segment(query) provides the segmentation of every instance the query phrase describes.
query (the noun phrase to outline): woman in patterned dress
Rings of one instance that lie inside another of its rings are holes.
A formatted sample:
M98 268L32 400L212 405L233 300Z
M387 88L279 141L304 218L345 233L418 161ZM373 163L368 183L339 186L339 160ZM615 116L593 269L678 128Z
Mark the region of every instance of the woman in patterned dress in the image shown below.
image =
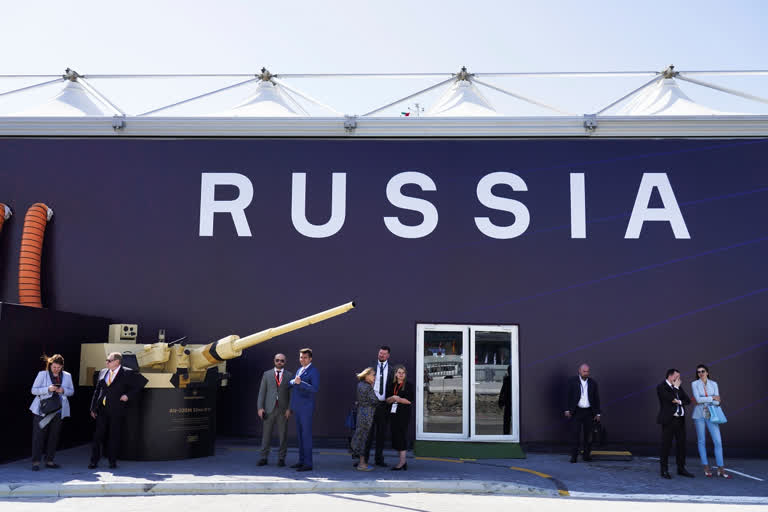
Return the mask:
M378 403L378 399L373 389L372 385L375 379L375 368L369 367L357 375L359 382L357 388L357 419L355 432L351 442L352 456L360 459L357 465L357 470L362 471L372 471L373 467L369 466L365 460L365 448L370 429L373 421L374 412Z

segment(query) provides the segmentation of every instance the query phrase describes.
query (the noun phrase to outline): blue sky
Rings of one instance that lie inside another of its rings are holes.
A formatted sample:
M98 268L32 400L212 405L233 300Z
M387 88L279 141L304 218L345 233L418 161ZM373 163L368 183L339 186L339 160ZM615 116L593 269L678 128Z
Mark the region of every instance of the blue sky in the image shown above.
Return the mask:
M57 74L69 66L83 73L208 73L255 72L264 65L274 72L452 72L465 65L475 72L545 71L659 70L672 63L679 69L767 69L768 5L764 2L660 2L523 2L387 1L275 2L134 0L130 2L61 1L13 2L3 0L0 28L3 74L25 73ZM560 99L572 104L591 87L588 80L572 84L562 93L535 85L549 100ZM768 97L768 80L756 78L742 87ZM384 104L396 91L377 100ZM591 102L577 108L591 109Z

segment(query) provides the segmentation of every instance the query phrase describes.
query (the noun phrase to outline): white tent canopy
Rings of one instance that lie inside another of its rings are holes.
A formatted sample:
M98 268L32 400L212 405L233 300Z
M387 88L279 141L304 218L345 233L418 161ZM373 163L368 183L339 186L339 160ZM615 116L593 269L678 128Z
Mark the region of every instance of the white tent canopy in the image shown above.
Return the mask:
M46 102L21 111L1 115L17 117L31 117L35 116L52 117L112 116L114 113L95 96L90 93L84 86L76 81L65 80L61 88L54 98Z
M214 116L229 117L286 117L307 116L307 113L303 111L296 101L279 85L274 84L270 81L260 81L256 88L256 92L241 103L230 110L213 114Z
M427 111L426 116L433 116L458 117L462 116L477 117L498 116L500 115L482 94L474 83L468 80L457 80L435 104Z
M680 116L697 115L721 115L725 113L697 103L682 91L677 81L673 78L662 78L655 83L638 92L628 99L626 103L611 114L636 116L647 115L661 116L668 115Z

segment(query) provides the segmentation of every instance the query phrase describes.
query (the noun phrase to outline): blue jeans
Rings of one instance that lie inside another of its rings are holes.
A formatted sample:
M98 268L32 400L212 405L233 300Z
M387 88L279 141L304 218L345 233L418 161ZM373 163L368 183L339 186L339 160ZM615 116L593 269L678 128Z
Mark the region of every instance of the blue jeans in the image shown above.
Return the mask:
M702 465L708 465L706 449L706 439L705 428L708 429L714 445L716 464L720 469L724 466L723 457L722 442L719 424L716 424L704 418L694 419L698 442L698 449Z

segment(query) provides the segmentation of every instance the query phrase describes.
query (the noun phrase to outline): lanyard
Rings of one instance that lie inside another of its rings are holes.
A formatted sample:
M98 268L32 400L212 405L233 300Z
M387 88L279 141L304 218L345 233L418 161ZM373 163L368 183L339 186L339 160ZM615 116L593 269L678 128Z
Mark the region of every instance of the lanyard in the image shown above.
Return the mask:
M401 383L396 383L394 389L393 395L398 395L399 390L402 388L403 384Z

